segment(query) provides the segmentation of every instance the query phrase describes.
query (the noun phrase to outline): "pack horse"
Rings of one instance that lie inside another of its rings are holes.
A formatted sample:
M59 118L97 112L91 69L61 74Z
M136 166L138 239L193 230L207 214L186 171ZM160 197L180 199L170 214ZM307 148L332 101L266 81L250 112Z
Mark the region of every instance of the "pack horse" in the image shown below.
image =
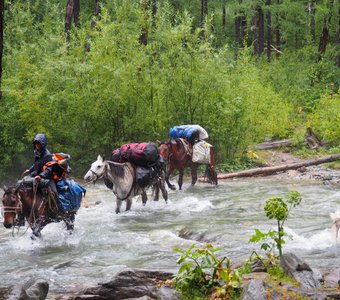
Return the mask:
M215 169L215 155L213 146L202 140L208 137L207 131L198 125L181 125L172 127L169 132L170 136L169 140L165 142L160 142L160 145L158 149L159 153L164 159L166 162L166 174L165 178L167 184L170 189L175 190L176 188L170 181L170 176L175 170L179 170L179 177L178 181L179 189L182 188L184 172L185 168L190 168L191 172L191 185L195 185L198 179L197 172L198 167L201 163L206 165L205 176L208 180L209 183L217 185L218 181Z
M98 155L97 160L91 164L91 167L85 175L83 179L87 182L96 182L98 179L103 178L107 187L111 189L116 197L116 213L120 213L122 202L126 200L126 211L131 209L132 199L140 194L144 205L147 199L146 190L150 187L155 187L157 200L158 200L159 188L166 203L168 199L168 194L165 185L165 172L162 159L158 154L157 147L152 143L146 143L142 146L141 143L133 143L124 145L113 152L110 160L106 160L103 156ZM145 155L143 160L140 149L147 149L146 153L156 153L156 155ZM155 149L150 152L151 148ZM153 144L151 146L145 144Z

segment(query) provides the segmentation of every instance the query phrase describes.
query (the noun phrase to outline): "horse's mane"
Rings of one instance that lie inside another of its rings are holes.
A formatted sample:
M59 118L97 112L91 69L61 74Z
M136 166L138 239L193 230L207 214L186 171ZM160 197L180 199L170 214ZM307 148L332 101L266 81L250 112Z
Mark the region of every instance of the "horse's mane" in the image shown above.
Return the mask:
M17 186L8 186L10 187L6 187L6 189L4 191L4 195L13 194L15 194L17 192L18 188Z
M112 175L115 177L124 178L125 174L125 164L116 163L114 162L108 161L108 163L110 167L110 171L112 171Z

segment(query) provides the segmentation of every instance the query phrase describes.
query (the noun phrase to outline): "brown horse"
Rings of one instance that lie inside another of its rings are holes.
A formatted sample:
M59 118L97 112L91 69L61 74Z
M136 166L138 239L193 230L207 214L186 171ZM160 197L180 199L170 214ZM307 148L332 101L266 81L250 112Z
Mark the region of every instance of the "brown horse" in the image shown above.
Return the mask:
M76 211L68 212L63 212L60 207L49 192L48 192L43 196L38 187L33 184L33 186L27 186L20 182L18 185L9 187L4 187L4 194L2 199L4 220L3 224L5 228L11 228L14 226L20 226L17 217L19 214L23 214L27 222L33 233L32 238L37 237L41 237L41 231L48 223L64 221L66 225L67 230L73 230ZM42 189L48 189L46 186Z
M200 164L192 162L192 155L191 157L192 146L187 142L183 139L176 139L175 141L169 140L166 142L160 142L160 145L158 149L159 153L167 163L167 169L165 179L169 188L173 190L176 189L175 185L171 184L169 180L170 175L172 174L174 170L179 170L179 177L178 181L179 189L181 190L183 182L184 168L191 168L191 185L195 185L197 181L197 169ZM207 164L206 168L205 175L208 179L209 183L217 185L217 175L215 169L215 155L212 147L210 150L210 164Z

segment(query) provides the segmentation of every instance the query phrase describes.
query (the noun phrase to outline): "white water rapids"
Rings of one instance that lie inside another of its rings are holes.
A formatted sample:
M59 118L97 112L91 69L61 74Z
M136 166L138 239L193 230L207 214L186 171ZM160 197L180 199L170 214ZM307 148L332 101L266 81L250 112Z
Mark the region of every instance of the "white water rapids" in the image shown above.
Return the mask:
M254 249L260 254L260 244L247 243L256 228L265 231L276 228L275 220L269 220L265 215L263 208L266 200L274 196L283 197L290 190L300 191L303 199L300 205L293 209L285 225L285 230L294 238L283 245L283 252L293 252L306 261L313 268L330 268L340 265L340 247L331 228L332 222L328 214L340 209L340 187L324 185L314 182L290 181L263 179L246 179L230 181L220 181L218 187L200 183L191 188L186 180L182 191L170 191L168 204L161 198L159 202L148 201L144 207L140 198L135 199L130 212L125 212L125 202L121 214L115 215L115 198L111 191L101 184L84 186L88 189L82 204L89 204L89 207L81 207L76 216L74 233L70 235L66 232L63 223L48 224L42 231L42 239L34 242L30 238L30 229L25 233L23 229L13 237L10 230L0 227L0 287L18 286L32 277L46 279L51 287L47 299L62 299L62 295L75 293L83 288L95 285L99 282L109 281L113 276L126 267L137 268L147 268L176 271L178 267L176 264L179 254L173 251L174 246L187 249L193 242L200 247L200 242L183 239L178 236L180 230L184 228L192 232L203 235L205 239L213 240L213 246L224 248L220 254L234 260L246 260Z

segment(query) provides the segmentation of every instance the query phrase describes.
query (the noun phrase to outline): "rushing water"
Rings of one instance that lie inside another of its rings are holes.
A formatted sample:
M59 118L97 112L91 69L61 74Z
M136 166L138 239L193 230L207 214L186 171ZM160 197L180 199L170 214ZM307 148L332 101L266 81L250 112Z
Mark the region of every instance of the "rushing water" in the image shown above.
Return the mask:
M207 239L214 240L213 245L223 248L222 254L234 260L246 260L253 250L260 252L258 244L249 244L248 240L253 234L255 228L265 231L275 228L276 223L265 216L263 208L266 200L274 196L283 196L290 190L298 190L302 195L303 199L300 205L293 209L285 225L285 229L292 235L293 239L287 241L283 248L284 252L292 251L305 260L311 267L328 268L340 265L340 244L336 243L335 236L331 228L330 213L340 209L340 188L312 182L285 181L273 179L245 179L221 182L216 187L201 183L191 188L186 182L182 191L169 191L168 205L162 198L157 202L150 201L143 207L141 199L134 200L131 211L116 215L114 195L101 184L86 186L87 193L83 204L90 204L80 208L76 217L74 234L68 235L62 223L48 225L42 230L43 239L36 241L30 240L30 229L26 233L23 229L13 237L11 231L2 227L0 231L0 287L7 287L25 282L31 277L49 280L50 288L48 299L59 299L64 294L78 291L84 287L93 286L100 282L109 281L114 275L125 267L150 268L176 271L178 254L172 250L174 247L187 248L193 243L200 243L181 238L177 235L183 228L202 235ZM121 208L125 209L125 202Z

